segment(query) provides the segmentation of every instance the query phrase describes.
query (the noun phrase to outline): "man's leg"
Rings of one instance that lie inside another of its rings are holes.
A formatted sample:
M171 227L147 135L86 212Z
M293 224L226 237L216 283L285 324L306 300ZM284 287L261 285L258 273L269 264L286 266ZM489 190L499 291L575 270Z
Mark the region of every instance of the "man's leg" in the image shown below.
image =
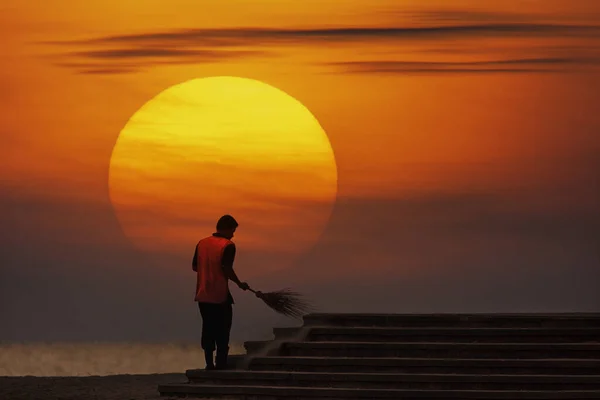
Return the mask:
M216 337L218 326L218 312L215 312L215 304L206 303L202 303L198 303L202 319L202 329L201 346L204 350L206 366L206 369L215 369L214 360L214 354L216 342Z
M218 335L216 337L216 346L217 350L216 361L216 369L227 369L227 361L229 349L230 332L232 325L232 310L233 308L231 304L224 304L220 306L219 331Z

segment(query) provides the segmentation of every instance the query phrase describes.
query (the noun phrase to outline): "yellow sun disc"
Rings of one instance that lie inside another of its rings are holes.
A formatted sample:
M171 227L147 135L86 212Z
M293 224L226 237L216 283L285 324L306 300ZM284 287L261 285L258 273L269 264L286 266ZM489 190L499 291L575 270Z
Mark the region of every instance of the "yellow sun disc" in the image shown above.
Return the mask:
M260 81L234 77L214 77L192 80L170 87L153 98L134 114L121 132L112 153L109 175L110 198L125 234L142 250L188 254L200 238L213 232L218 218L224 214L232 214L240 224L235 240L240 250L284 252L296 256L315 244L328 222L337 193L337 171L334 155L326 133L309 110L298 101L282 91Z

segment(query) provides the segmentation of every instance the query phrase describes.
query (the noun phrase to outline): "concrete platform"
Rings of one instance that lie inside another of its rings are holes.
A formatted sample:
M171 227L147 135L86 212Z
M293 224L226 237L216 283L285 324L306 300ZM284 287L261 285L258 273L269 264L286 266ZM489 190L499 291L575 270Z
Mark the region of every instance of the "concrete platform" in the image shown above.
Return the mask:
M399 315L377 314L313 314L305 316L303 327L275 328L273 341L249 341L244 344L248 354L231 358L230 363L236 369L225 371L187 370L188 383L178 383L158 386L162 395L222 399L444 399L600 399L600 314L419 314Z
M515 375L505 374L490 375L476 374L411 374L389 373L358 373L354 372L340 373L318 372L254 371L221 371L217 372L200 370L186 372L190 383L204 383L228 385L290 386L315 387L389 389L394 389L401 385L403 389L469 390L467 389L493 390L600 390L600 375L529 375L519 374Z
M273 357L253 357L248 365L248 370L326 372L349 372L353 371L362 373L379 372L414 373L453 374L526 374L549 375L594 375L600 372L600 359L476 359L458 358L454 359L442 358L407 358L347 357L299 357L275 356Z
M282 340L295 337L307 329L304 340L308 341L393 342L505 342L509 335L512 342L538 343L543 342L551 343L570 342L574 341L581 342L600 343L600 327L569 328L561 327L442 327L325 327L316 326L308 328L302 327L273 328L275 340Z
M377 314L346 313L334 314L314 313L304 317L304 326L325 326L376 327L501 327L566 327L571 328L600 327L600 313L580 313L524 314L489 314L485 313L477 314Z
M282 355L296 356L367 357L442 357L453 358L457 357L468 358L502 358L506 359L523 358L573 358L600 359L600 343L467 343L401 342L287 342L282 344L279 350Z
M176 396L192 396L197 398L248 399L289 400L318 399L322 400L337 399L400 399L404 400L425 399L496 400L568 400L598 399L599 391L568 390L560 391L524 391L518 390L496 391L470 390L414 390L392 389L354 389L298 387L292 386L286 387L242 385L180 384L159 386L159 390L163 395Z

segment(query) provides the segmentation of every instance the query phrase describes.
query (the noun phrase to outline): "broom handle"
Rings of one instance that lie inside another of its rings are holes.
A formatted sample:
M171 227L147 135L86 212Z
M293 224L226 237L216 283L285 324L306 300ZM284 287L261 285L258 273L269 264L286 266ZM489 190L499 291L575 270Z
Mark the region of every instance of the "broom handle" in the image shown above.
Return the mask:
M248 288L247 290L251 291L253 293L258 297L261 297L258 295L258 291L255 290L249 287Z
M249 287L248 287L247 291L248 290L255 294L257 293L257 291Z

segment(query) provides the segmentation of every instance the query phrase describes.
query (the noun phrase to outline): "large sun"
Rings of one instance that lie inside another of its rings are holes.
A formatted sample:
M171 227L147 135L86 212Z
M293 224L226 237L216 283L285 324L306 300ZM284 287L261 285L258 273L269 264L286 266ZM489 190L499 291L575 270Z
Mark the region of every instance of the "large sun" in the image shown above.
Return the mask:
M141 249L154 252L180 253L187 257L198 240L214 231L217 219L224 214L231 214L241 223L235 239L239 249L265 253L274 252L297 255L314 245L328 222L337 193L337 171L334 155L326 133L311 112L297 100L280 90L260 81L235 77L212 77L192 80L168 88L149 101L132 116L118 137L111 158L109 176L110 197L124 233Z

